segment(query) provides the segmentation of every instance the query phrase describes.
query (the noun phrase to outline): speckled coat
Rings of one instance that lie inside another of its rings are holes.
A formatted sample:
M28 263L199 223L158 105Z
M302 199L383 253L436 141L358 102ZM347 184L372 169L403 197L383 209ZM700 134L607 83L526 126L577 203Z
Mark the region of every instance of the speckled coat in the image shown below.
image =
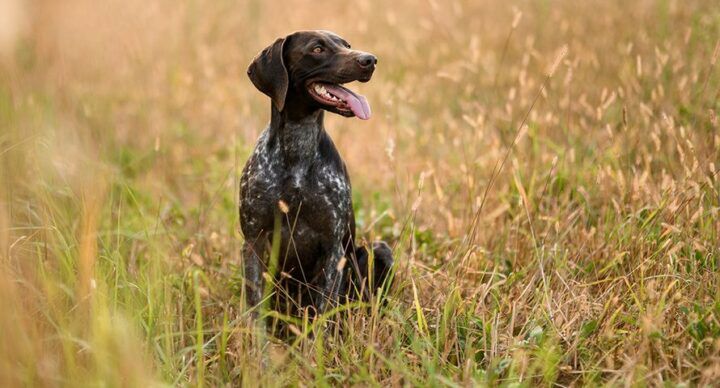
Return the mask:
M247 243L245 247L246 278L260 278L251 272L264 269L265 265L261 257L266 243L271 240L275 213L281 200L288 206L287 213L283 218L279 269L299 283L307 283L308 288L300 291L312 303L322 308L326 299L320 290L336 294L343 286L343 280L336 268L343 257L350 257L354 252L354 235L355 227L350 182L345 165L323 126L323 111L319 110L307 117L297 121L288 121L273 107L271 124L262 132L254 151L244 169L241 180L241 201L240 224ZM247 289L252 295L251 304L259 302L262 288L256 284Z
M369 106L364 98L336 85L358 80L363 83L369 81L376 65L376 58L370 54L350 49L349 44L337 35L326 31L298 31L276 41L261 52L248 67L248 74L254 85L271 99L271 118L269 126L260 135L257 144L242 173L240 193L240 224L245 240L243 251L246 296L249 307L257 306L263 295L263 273L267 267L268 246L272 238L275 217L282 201L283 209L278 279L286 290L276 293L291 301L293 308L311 306L322 312L330 305L338 301L341 294L353 297L351 290L359 291L367 299L367 288L376 289L385 279L393 263L392 252L387 244L380 242L373 243L371 256L365 247L354 248L355 224L351 196L351 187L345 164L323 126L324 112L328 111L352 118L357 112L365 119L370 118ZM312 95L313 82L320 82L354 103L348 104Z

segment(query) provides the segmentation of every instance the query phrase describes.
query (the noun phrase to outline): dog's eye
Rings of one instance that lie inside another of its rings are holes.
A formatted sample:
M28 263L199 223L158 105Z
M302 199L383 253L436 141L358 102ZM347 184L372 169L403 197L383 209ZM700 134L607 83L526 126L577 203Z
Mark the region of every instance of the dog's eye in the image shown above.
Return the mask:
M318 54L322 53L324 50L325 49L321 46L317 46L313 48L313 53Z

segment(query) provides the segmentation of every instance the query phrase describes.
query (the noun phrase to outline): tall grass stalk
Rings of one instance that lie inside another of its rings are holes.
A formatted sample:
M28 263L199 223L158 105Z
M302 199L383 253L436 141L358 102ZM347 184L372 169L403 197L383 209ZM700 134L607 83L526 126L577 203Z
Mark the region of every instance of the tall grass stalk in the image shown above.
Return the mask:
M320 5L325 18L318 18L318 7L298 2L224 1L206 3L78 0L34 2L0 1L0 311L0 386L455 386L613 386L625 384L711 386L720 380L720 223L720 107L719 103L720 9L711 1L510 2L490 0L326 2ZM242 70L259 50L294 29L327 28L380 59L372 81L346 85L367 97L374 111L370 122L325 114L326 126L351 175L358 243L390 241L396 262L389 289L368 290L369 303L345 303L316 316L277 311L268 303L277 296L276 278L292 281L278 266L280 221L293 230L293 214L276 213L264 286L258 326L245 306L237 196L239 174L268 118L268 99L247 80ZM567 50L554 58L553 50L567 44Z

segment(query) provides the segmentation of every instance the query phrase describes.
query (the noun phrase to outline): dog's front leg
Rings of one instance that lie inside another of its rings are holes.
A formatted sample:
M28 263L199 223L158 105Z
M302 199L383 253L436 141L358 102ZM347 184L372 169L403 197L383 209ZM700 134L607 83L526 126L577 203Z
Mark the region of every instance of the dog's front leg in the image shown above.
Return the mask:
M247 308L252 310L252 317L257 319L258 313L258 306L262 299L263 287L263 281L262 274L264 266L262 259L262 251L258 249L261 245L246 241L243 248L244 277Z
M340 244L333 249L331 257L327 261L323 269L324 273L324 279L323 294L318 306L318 313L321 314L334 307L338 304L340 291L342 287L344 279L343 272L343 265L340 264L344 256L344 250Z

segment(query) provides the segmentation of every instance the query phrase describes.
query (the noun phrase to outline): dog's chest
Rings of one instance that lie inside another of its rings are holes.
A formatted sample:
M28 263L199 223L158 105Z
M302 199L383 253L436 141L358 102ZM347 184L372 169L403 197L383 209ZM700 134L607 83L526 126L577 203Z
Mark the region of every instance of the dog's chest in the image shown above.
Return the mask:
M312 164L314 165L295 166L288 171L279 194L281 199L288 204L291 209L300 210L300 214L312 216L319 222L336 222L344 220L349 215L351 191L349 183L342 172L326 164Z
M315 190L307 192L301 199L306 203L327 214L334 219L339 218L343 218L350 209L350 201L351 193L349 183L343 173L334 169L330 166L324 165L309 175Z
M270 143L266 134L262 135L247 168L241 189L244 193L244 207L252 212L259 212L270 215L280 200L288 206L288 214L293 218L297 217L298 222L297 227L307 227L319 232L333 234L342 233L351 216L351 188L343 170L335 163L328 162L321 154L308 155L304 158L290 163L283 159L284 151L277 146Z

